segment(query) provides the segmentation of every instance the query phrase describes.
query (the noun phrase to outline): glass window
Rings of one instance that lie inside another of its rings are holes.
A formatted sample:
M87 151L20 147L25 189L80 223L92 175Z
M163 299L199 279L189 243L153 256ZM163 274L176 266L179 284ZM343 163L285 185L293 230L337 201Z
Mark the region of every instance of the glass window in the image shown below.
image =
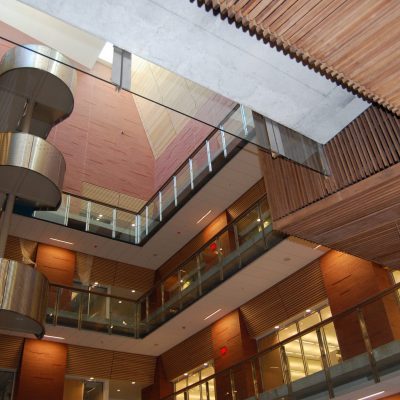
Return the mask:
M212 362L206 362L194 370L190 371L179 377L174 381L174 391L176 392L194 384L211 376L215 373L214 367ZM188 391L188 398L198 400L215 400L215 384L214 379L211 379L199 385L192 388ZM175 396L176 400L185 400L184 392Z

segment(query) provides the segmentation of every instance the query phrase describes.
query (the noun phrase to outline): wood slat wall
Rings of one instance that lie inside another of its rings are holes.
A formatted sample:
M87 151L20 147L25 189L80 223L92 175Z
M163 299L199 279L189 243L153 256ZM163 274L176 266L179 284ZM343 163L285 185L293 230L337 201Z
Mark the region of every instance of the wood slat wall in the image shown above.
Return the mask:
M20 337L4 335L0 335L0 368L11 369L18 369L20 361L22 352L24 339Z
M271 329L276 325L298 314L313 305L325 300L327 296L320 267L320 260L318 259L308 265L246 303L239 308L241 312L250 336L256 337Z
M141 267L118 262L98 257L94 257L90 279L91 282L98 282L101 284L130 289L134 289L138 292L147 292L153 285L155 272L156 271Z
M400 3L396 0L296 0L279 1L271 0L198 0L198 4L206 4L243 27L299 61L311 67L316 71L366 97L381 104L396 113L400 112L400 82L398 78L398 72L400 68L398 54L400 47L400 26L398 22L400 15Z
M67 365L67 369L66 373L70 375L89 376L105 379L128 380L147 385L153 383L154 379L154 374L156 362L156 357L152 356L118 352L108 350L98 349L72 345L68 345Z
M7 239L7 241L4 258L5 256L5 258L17 261L22 262L22 255L19 238L10 235Z
M192 336L181 343L162 354L161 358L166 374L167 380L172 380L185 373L214 358L211 326L210 326Z
M326 177L284 159L279 158L273 159L268 153L262 158L263 168L266 186L273 219L277 220L325 197L394 165L400 161L400 119L392 114L378 107L371 106L330 141L325 147L326 154L331 168L331 176Z

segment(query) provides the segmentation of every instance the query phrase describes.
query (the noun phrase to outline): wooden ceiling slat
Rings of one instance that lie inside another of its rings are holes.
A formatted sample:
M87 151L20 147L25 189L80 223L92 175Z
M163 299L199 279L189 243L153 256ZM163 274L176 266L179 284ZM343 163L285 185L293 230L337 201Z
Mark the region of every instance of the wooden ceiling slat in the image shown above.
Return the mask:
M227 1L212 1L213 8L255 32L274 45L278 45L317 71L342 84L373 101L377 102L395 113L400 114L400 81L398 77L400 62L398 55L400 44L400 2L396 0L285 0L251 0ZM200 3L211 4L206 0L199 0Z

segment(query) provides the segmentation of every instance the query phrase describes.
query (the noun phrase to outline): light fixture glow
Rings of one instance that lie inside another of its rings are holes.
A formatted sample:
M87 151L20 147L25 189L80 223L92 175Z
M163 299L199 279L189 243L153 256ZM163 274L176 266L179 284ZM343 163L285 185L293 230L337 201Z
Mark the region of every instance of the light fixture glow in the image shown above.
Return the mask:
M257 222L261 222L261 219L259 218L257 218Z
M61 340L65 340L65 338L63 337L48 335L44 335L45 338L48 338Z
M131 291L131 293L135 293L136 292L133 288Z
M206 367L208 366L208 363L206 363L202 364Z
M101 218L104 216L101 214L99 214L98 217Z
M117 392L120 392L122 390L118 389L117 388Z
M49 238L49 239L54 241L63 243L72 245L75 243L71 242L62 240L54 238Z
M122 321L122 323L125 327L127 325L126 321Z
M90 377L89 380L94 380L94 377Z
M117 302L120 304L122 304L122 301L120 300Z
M321 246L319 243L318 245L314 247L314 251L315 250L321 247Z
M196 224L198 224L210 214L212 210L210 209L209 211L196 222Z
M184 376L188 376L188 373L184 373Z
M137 382L134 381L132 381L131 384L133 385Z
M363 400L371 398L382 394L386 392L385 391L381 391L376 393L357 399L358 400Z
M134 227L136 226L135 223L132 223L131 226Z
M307 309L306 312L307 313L311 313L313 311L311 309Z
M273 328L278 329L281 327L278 325L277 325Z
M203 319L206 320L210 318L222 310L220 309L217 310L206 317Z

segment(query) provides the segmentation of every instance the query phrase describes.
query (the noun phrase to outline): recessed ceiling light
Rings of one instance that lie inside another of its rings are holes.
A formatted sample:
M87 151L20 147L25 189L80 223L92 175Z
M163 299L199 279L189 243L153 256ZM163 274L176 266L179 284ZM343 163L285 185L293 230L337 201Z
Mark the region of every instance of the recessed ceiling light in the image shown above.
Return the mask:
M54 238L49 238L49 239L54 241L63 243L72 245L75 243L71 242L62 240Z
M45 338L48 338L61 340L65 340L65 338L63 337L48 335L44 335Z
M101 214L99 214L98 217L101 218L104 216Z
M131 384L133 385L137 382L134 381L132 381Z
M89 380L94 380L94 377L90 377Z
M117 388L117 392L120 392L122 390L118 389Z
M203 366L207 367L208 365L208 363L204 363Z
M196 224L198 224L210 214L212 210L210 209L209 211L196 222Z
M257 218L257 222L261 222L261 219L259 218Z
M188 373L184 373L184 376L188 376Z
M134 227L136 226L135 223L132 223L131 226Z
M126 321L122 321L123 326L124 325L127 325Z
M371 398L382 394L386 392L385 391L381 391L376 393L357 399L358 400L363 400Z
M277 325L273 328L278 329L281 327L278 325Z
M307 313L311 313L313 311L311 309L307 309L306 312Z
M133 293L137 292L133 289L130 291Z
M97 286L99 284L96 280L96 282L94 282L94 286Z
M101 218L96 218L97 221L101 220L99 219Z
M220 309L217 310L206 317L203 319L206 320L210 318L222 310Z
M314 247L314 251L315 250L321 247L321 246L319 243L318 245Z
M117 302L120 304L122 304L122 301L120 300Z

